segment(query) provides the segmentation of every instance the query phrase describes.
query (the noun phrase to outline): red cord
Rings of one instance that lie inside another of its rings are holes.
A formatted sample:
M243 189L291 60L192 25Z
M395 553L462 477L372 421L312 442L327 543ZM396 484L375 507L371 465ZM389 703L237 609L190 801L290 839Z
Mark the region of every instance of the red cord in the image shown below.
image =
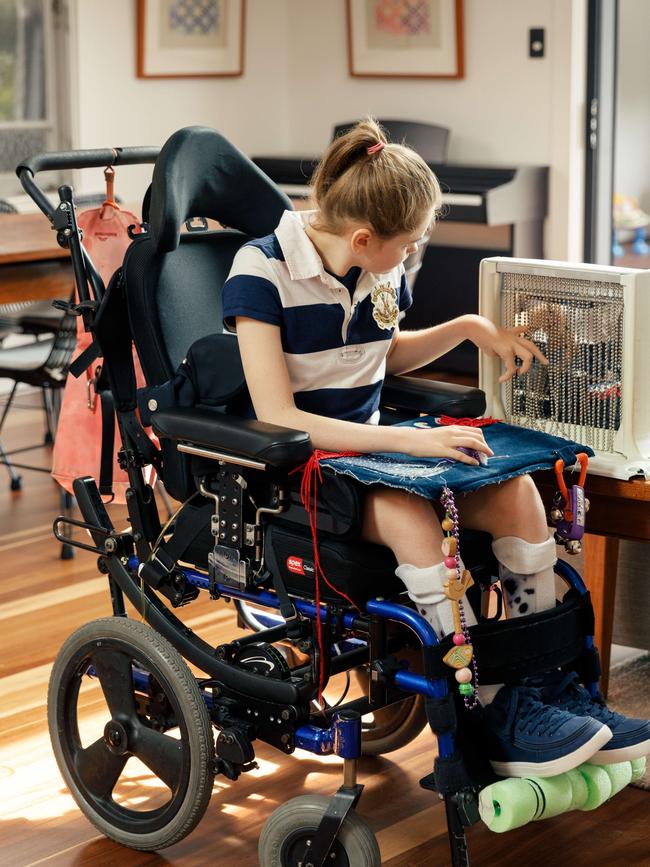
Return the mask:
M322 708L322 695L325 676L325 664L322 639L322 623L320 601L320 580L322 579L332 591L346 600L355 610L359 610L358 606L345 594L332 585L325 575L320 562L318 547L317 528L317 499L318 481L322 482L322 477L320 461L324 459L357 456L357 452L330 452L316 449L306 463L292 472L302 471L300 494L301 502L308 514L313 546L317 635L317 643L319 650L319 668L318 701Z
M503 420L490 417L478 418L454 418L444 415L437 418L438 423L445 426L450 425L457 425L473 427L482 427L501 422Z

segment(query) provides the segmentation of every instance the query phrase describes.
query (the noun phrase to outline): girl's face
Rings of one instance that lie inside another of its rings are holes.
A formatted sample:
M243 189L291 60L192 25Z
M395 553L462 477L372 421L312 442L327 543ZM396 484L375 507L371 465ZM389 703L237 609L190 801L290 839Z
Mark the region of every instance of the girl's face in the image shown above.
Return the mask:
M384 273L398 266L412 253L416 251L418 244L429 231L433 218L433 211L426 216L415 230L398 234L386 240L373 235L368 241L365 253L364 269L376 273Z

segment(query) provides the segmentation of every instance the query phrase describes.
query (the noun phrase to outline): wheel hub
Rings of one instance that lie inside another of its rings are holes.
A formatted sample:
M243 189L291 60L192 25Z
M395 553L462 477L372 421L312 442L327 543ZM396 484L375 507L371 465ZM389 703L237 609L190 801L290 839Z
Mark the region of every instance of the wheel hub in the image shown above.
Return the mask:
M104 731L104 740L108 749L115 755L123 755L128 752L128 736L127 731L123 724L115 720L110 720L106 725Z

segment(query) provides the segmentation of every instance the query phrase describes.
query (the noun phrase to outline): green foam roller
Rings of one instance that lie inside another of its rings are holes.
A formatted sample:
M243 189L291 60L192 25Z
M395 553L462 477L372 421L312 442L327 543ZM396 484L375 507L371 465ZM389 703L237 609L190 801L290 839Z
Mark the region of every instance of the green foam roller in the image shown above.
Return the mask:
M628 785L631 781L632 777L632 768L630 760L625 762L601 765L609 776L612 786L611 798Z
M631 763L631 771L632 769L631 781L634 782L640 779L645 774L646 768L646 756L640 758L632 760Z
M588 811L593 810L600 806L611 797L612 789L612 783L610 777L601 765L581 764L578 769L587 783L588 793L587 799L583 805L579 809L583 811Z
M581 809L587 801L589 794L588 784L578 768L575 768L565 773L565 775L570 782L572 789L572 797L570 810L574 810Z
M573 799L573 789L570 780L566 774L562 774L543 778L537 777L526 778L529 783L538 790L540 805L535 816L535 820L540 820L557 816L570 810Z
M499 781L484 788L479 795L479 812L482 820L490 830L500 833L524 826L533 820L539 808L538 794L526 779L510 778Z

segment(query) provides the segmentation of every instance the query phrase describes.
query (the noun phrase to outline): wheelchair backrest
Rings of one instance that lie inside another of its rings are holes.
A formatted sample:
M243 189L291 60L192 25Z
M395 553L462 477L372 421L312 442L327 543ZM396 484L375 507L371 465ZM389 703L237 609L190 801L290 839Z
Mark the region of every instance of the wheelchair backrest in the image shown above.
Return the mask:
M163 147L154 167L148 212L149 231L134 240L126 255L123 272L131 330L145 377L149 385L158 385L170 379L192 344L203 336L223 332L221 291L236 252L249 238L265 236L275 229L283 211L292 207L288 199L259 168L215 130L204 127L188 127L173 134ZM184 500L194 489L186 457L171 449L163 448L163 482L174 497ZM229 229L181 234L181 228L188 219L201 218L216 220ZM228 363L233 351L224 351L221 357L215 357L214 365Z

